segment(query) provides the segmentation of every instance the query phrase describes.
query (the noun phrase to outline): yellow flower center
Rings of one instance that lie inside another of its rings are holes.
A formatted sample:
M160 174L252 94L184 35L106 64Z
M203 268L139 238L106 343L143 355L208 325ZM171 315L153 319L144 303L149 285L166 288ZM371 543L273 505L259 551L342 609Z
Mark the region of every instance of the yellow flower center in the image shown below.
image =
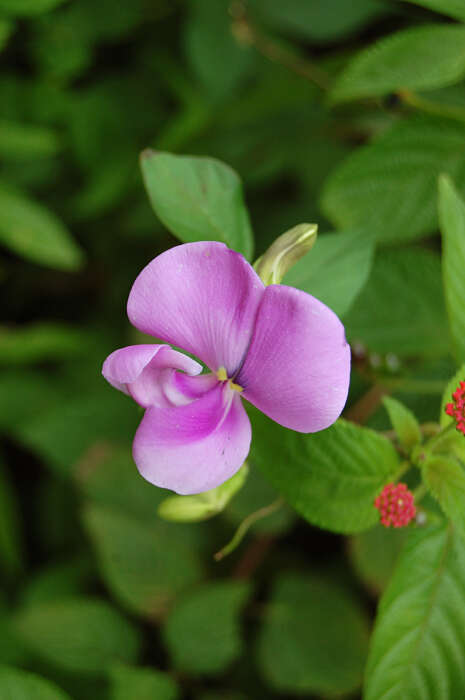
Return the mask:
M216 373L216 375L219 381L227 381L231 389L235 391L241 392L243 391L243 387L235 383L230 379L228 377L226 369L224 366L221 366Z

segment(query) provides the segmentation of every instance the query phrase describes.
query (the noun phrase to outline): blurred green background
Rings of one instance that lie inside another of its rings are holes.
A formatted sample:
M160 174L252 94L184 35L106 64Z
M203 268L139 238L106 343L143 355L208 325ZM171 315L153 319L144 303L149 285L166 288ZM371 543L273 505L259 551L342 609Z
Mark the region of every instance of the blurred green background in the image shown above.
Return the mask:
M390 0L252 0L0 0L0 282L3 301L0 331L0 619L0 699L156 700L257 700L270 697L358 698L376 596L385 586L403 536L377 530L347 539L312 528L286 507L256 525L236 553L216 564L212 554L227 542L242 519L277 496L252 464L248 484L217 519L193 525L167 523L157 516L157 506L167 494L142 480L132 462L129 446L141 415L137 406L105 384L100 374L102 360L114 349L139 340L126 318L125 304L131 284L142 267L157 254L178 242L155 217L142 182L137 155L145 148L217 157L232 166L243 180L255 236L256 257L281 233L303 220L318 222L320 232L355 231L348 250L329 248L318 264L325 298L344 316L351 340L359 340L351 396L359 421L369 417L357 400L380 374L425 421L436 418L441 388L451 369L440 280L434 199L435 177L445 167L465 186L465 124L453 116L465 107L463 83L435 91L422 117L410 98L389 88L355 103L334 105L327 92L352 55L393 31L454 21L432 12L441 2L410 3ZM370 183L356 189L356 161L338 167L354 151ZM348 315L348 307L369 277L374 239L390 246L377 253L368 283ZM406 152L417 140L426 153L423 160ZM348 300L343 282L348 275L357 280ZM378 411L371 424L387 428L385 413ZM408 241L426 236L421 244L402 249ZM403 302L392 301L402 290Z

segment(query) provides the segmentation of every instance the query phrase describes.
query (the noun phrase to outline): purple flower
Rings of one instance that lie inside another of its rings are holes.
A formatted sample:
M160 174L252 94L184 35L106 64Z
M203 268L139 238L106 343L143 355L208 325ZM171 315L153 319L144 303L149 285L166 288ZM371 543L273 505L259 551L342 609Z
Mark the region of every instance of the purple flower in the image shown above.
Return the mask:
M211 370L201 375L202 365L167 345L136 345L116 350L104 361L103 374L110 384L129 395L146 410L134 440L133 455L140 472L148 481L181 494L194 494L214 488L232 476L242 465L248 455L251 439L251 426L242 402L243 397L281 425L302 432L315 432L330 426L341 413L347 397L350 371L350 352L341 322L329 308L307 293L282 285L265 286L249 263L239 254L216 242L196 242L175 247L161 254L145 267L135 281L128 299L128 317L136 328L195 355Z

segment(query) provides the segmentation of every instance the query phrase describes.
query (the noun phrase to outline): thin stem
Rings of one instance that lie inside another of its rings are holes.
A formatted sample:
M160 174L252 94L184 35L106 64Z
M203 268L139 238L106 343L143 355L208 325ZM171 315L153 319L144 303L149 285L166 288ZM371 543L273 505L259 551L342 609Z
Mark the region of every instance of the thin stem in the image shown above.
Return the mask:
M237 548L252 525L259 520L272 514L278 510L284 505L284 501L282 498L278 498L270 504L248 515L240 524L231 540L220 550L214 555L214 558L217 562L221 560Z

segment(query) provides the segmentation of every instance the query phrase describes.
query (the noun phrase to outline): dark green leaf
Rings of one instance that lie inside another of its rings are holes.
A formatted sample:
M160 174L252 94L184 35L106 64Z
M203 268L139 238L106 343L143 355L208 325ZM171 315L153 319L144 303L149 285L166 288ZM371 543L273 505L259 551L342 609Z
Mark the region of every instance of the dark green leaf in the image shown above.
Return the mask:
M411 2L424 7L452 17L459 20L465 21L465 6L461 0L403 0L406 1Z
M111 688L109 700L177 700L179 693L176 683L168 674L162 672L151 668L132 667L119 664L109 670Z
M48 11L52 9L65 1L66 0L0 0L0 11L9 14L20 16L34 16Z
M407 533L404 529L388 529L383 526L379 525L370 530L350 538L349 543L349 556L354 569L357 574L370 591L377 594L383 591L387 585L394 571L399 554L404 544Z
M69 696L57 686L51 682L35 674L22 670L6 666L0 666L0 697L4 700L71 700Z
M0 183L0 242L15 253L29 260L54 268L69 270L79 269L83 262L83 253L60 220L49 210L20 193Z
M0 568L9 576L15 576L21 571L23 563L23 557L20 516L16 496L9 479L5 466L0 461Z
M231 248L250 258L253 250L253 238L248 214L244 201L240 179L230 167L212 158L180 156L147 150L142 153L141 164L144 180L153 208L160 219L169 230L184 242L211 240L224 242Z
M385 37L356 55L339 77L331 92L332 99L336 102L365 97L384 95L399 89L409 89L422 90L438 88L457 82L465 75L465 27L459 26L438 24L410 28Z
M91 341L91 337L85 330L53 323L39 322L28 326L10 327L0 326L0 365L27 364L47 360L56 360L85 354Z
M54 665L73 672L92 675L102 675L110 665L117 661L133 662L137 658L139 647L139 637L134 627L118 612L106 602L96 599L82 597L65 599L29 606L17 613L14 620L14 630L19 639L33 651L35 655Z
M243 581L217 581L205 584L179 599L164 625L163 636L173 658L174 666L183 671L193 673L215 674L225 670L240 653L242 646L238 619L241 610L250 592L250 584Z
M438 501L445 514L449 517L461 535L465 538L465 469L460 463L450 457L442 456L434 456L427 460L422 470L425 482L432 494Z
M0 119L0 154L2 158L24 160L40 157L54 156L60 148L60 140L54 131L44 127Z
M261 671L270 686L284 694L314 694L330 696L348 693L357 689L361 683L363 667L368 643L368 625L361 607L342 587L325 578L286 573L279 576L275 582L258 641L258 658Z
M322 205L325 213L338 229L363 228L367 236L382 241L412 240L433 232L437 226L436 196L437 178L444 171L454 177L460 189L465 189L465 131L462 124L449 120L430 117L415 117L401 120L373 143L356 150L331 174L324 187Z
M394 576L380 603L366 674L365 700L431 700L461 698L465 685L465 667L463 663L463 651L465 644L465 543L445 524L413 530L400 557Z
M308 435L290 431L275 424L258 412L254 414L254 438L252 446L253 459L275 487L298 512L311 523L336 532L349 533L360 532L376 523L379 515L373 505L375 497L384 484L392 478L398 468L399 462L395 449L387 439L371 430L340 420L326 430Z
M449 178L442 176L439 182L439 216L442 235L442 263L443 269L444 291L455 358L458 365L465 362L465 226L465 204Z
M319 236L314 247L288 271L283 280L284 284L296 287L318 298L326 304L340 316L344 315L349 309L368 279L372 262L374 246L363 234L349 232Z
M382 250L376 256L369 281L345 319L346 331L350 340L362 341L372 351L383 353L393 352L401 356L417 355L426 357L446 355L450 346L443 298L440 257L426 249L402 249Z

